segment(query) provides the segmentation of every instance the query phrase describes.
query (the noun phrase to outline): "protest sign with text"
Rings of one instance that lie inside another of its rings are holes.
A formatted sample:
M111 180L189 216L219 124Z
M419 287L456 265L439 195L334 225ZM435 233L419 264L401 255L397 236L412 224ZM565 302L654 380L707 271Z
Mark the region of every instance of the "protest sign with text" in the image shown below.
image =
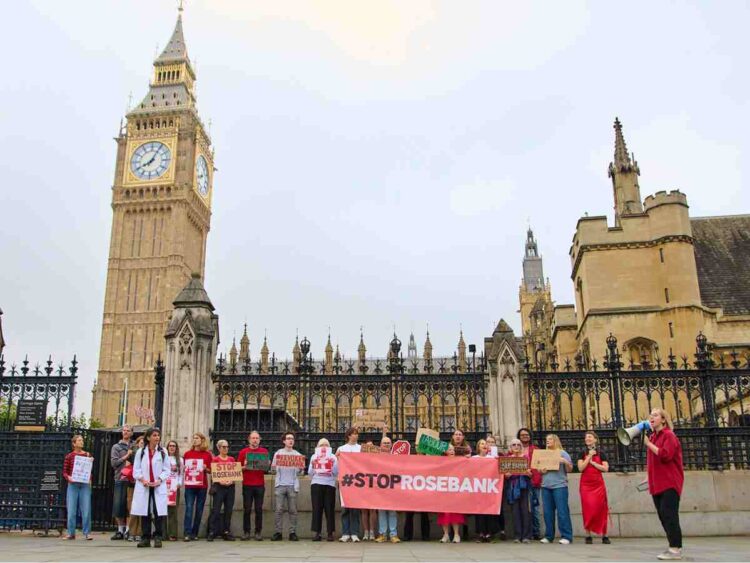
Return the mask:
M301 455L295 454L280 454L276 453L274 457L273 464L277 467L295 467L301 469L305 468L305 457Z
M398 455L409 455L411 451L411 445L408 441L402 440L397 440L393 445L391 450L391 454Z
M503 478L498 474L497 460L489 458L464 458L428 456L396 456L390 455L370 456L342 453L339 459L339 486L342 507L429 512L449 512L467 514L499 514L502 500Z
M449 443L445 442L426 433L422 433L417 443L417 452L422 454L431 455L442 455L449 448Z
M178 479L169 476L166 481L167 493L167 502L168 506L177 506L177 494L179 486Z
M270 461L269 454L265 453L247 453L245 459L245 463L244 470L253 470L268 471L270 467Z
M531 468L538 470L544 469L550 471L557 471L562 460L561 455L559 450L550 450L534 449L531 462Z
M242 470L242 465L237 462L213 462L211 465L211 473L213 481L243 481Z
M356 426L362 428L383 428L385 424L386 413L385 409L355 409L355 418Z
M192 487L197 487L205 485L204 461L201 459L184 459L184 485Z
M497 458L498 460L498 468L500 473L515 475L526 475L529 469L529 459L525 456L518 457L516 456L501 456Z
M89 483L91 479L91 475L94 461L93 457L86 457L78 454L74 459L74 464L71 473L71 481L78 483Z

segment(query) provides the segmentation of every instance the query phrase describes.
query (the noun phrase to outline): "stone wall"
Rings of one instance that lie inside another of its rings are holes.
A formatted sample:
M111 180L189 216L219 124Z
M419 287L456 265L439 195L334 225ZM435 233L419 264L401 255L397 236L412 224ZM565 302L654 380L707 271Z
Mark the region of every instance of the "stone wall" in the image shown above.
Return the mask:
M750 535L750 471L711 472L707 471L688 471L681 501L680 515L683 534L687 536ZM611 537L659 537L664 535L648 492L637 492L636 485L645 479L645 473L605 474L611 513ZM303 476L298 501L299 518L298 523L298 533L302 539L310 537L311 508L309 479ZM583 531L578 487L580 474L571 474L570 479L570 504L575 536L583 536ZM273 532L274 523L273 504L273 476L267 476L264 509L263 535L268 539ZM232 524L233 532L239 536L242 532L242 508L241 487L237 486ZM440 535L434 513L431 517L432 538L438 539ZM204 533L211 500L207 500L203 518L202 534ZM339 507L337 503L336 532L340 534L340 522ZM182 529L183 506L179 506L179 522ZM399 514L399 530L403 531L403 514ZM415 521L415 534L419 537L419 517ZM473 533L474 522L469 519L470 529Z

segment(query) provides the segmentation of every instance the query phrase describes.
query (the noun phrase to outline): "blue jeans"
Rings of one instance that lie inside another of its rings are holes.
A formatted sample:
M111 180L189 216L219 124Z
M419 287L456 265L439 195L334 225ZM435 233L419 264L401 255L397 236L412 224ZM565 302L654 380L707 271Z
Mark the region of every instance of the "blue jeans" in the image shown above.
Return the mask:
M529 497L530 509L532 524L532 533L534 538L537 539L541 537L540 525L539 510L541 492L541 488L531 487L529 491Z
M543 509L545 526L545 536L548 540L553 541L555 534L555 512L557 512L557 520L561 537L570 541L573 541L572 530L572 525L568 502L568 486L552 489L542 488Z
M207 489L203 488L184 488L185 498L184 531L185 536L197 537L199 530L207 493ZM195 516L192 515L195 506Z
M342 521L342 535L350 536L359 534L359 510L357 509L343 508L341 517Z
M384 536L389 535L391 538L398 537L398 531L397 527L398 521L396 511L390 510L379 510L378 513L379 535Z
M67 518L67 527L68 535L75 536L77 514L80 510L82 522L82 528L84 536L88 536L91 531L91 485L83 483L68 483L66 496Z

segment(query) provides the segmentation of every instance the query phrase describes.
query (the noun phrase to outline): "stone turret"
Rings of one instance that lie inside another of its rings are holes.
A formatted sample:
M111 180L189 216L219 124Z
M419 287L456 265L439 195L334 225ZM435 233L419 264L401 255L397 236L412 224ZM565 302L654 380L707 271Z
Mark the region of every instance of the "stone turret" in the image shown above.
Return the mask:
M358 348L358 357L360 364L364 364L366 361L366 354L367 350L363 338L363 333L361 329L360 336L360 342Z
M236 345L236 340L233 336L232 346L229 353L230 362L230 366L232 366L232 367L237 365L238 351Z
M619 226L621 217L629 215L638 214L643 212L638 179L640 172L637 161L628 153L624 138L620 121L617 117L614 124L615 134L615 142L614 161L609 164L608 175L612 180L615 205L615 224Z
M267 343L267 336L264 337L263 345L261 349L261 373L267 374L269 365L269 349Z
M239 357L240 361L249 360L250 358L250 354L249 350L250 342L247 332L247 323L245 323L244 326L243 336L241 337L240 344L240 348Z
M331 341L331 336L329 331L327 342L325 349L325 369L326 373L331 374L333 371L333 354L334 350Z
M413 332L410 334L407 353L407 358L412 359L417 359L417 349L415 339Z
M458 368L460 373L465 373L467 368L466 347L466 343L465 343L462 330L461 329L458 345Z
M163 435L176 440L184 452L190 447L192 435L198 429L207 433L213 422L213 388L210 375L215 365L219 336L218 316L214 312L214 308L201 282L200 274L193 274L190 281L173 302L174 307L165 336L167 354L165 372Z
M301 361L301 351L298 336L298 334L295 338L295 342L292 353L293 365L293 373L297 373L299 369Z
M425 361L432 361L433 357L433 347L430 338L429 330L427 330L425 342L423 352L423 357Z

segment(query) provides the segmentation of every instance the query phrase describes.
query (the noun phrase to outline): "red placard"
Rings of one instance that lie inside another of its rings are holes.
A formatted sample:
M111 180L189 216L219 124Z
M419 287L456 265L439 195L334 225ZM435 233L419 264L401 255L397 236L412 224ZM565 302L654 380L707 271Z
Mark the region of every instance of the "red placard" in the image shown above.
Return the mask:
M391 454L398 455L410 455L411 446L409 442L404 440L397 440L393 445L391 450Z
M305 457L301 455L293 454L279 454L277 453L274 458L273 462L276 467L295 467L301 469L305 469Z

